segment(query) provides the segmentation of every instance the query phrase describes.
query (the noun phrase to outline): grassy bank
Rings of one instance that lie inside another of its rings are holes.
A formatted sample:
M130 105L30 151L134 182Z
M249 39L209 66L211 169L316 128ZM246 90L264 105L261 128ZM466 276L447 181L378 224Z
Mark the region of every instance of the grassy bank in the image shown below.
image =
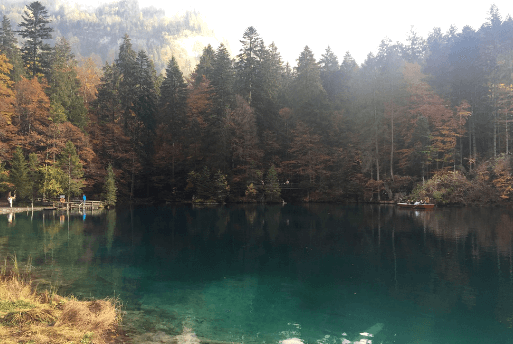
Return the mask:
M63 297L47 290L38 292L36 286L30 282L30 261L21 270L15 257L4 260L0 277L0 342L5 344L14 343L38 344L49 343L97 343L101 344L115 341L117 327L120 321L120 314L117 301L111 299L87 301L80 301L72 297Z

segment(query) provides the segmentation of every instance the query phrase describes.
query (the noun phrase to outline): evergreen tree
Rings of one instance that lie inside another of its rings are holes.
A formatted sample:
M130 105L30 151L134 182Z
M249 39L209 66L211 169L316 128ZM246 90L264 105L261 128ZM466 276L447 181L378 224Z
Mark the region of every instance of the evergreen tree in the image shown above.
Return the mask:
M181 130L185 127L187 119L186 117L187 109L187 95L188 97L187 85L179 68L175 58L173 56L168 65L166 71L166 76L163 81L160 90L159 112L160 122L166 125L175 139L176 139Z
M228 196L230 188L227 182L226 175L225 175L219 170L215 173L213 182L214 186L214 192L213 199L218 202L224 202Z
M250 26L245 31L243 35L243 39L240 41L243 45L237 59L235 66L237 74L237 81L236 85L239 94L241 94L251 107L252 103L252 98L255 85L256 74L260 66L259 65L258 51L262 46L262 40L254 27Z
M119 55L115 62L115 66L118 70L120 77L118 91L120 105L120 109L126 131L128 129L130 120L133 118L133 104L135 104L138 93L136 90L137 85L136 82L137 78L136 74L140 69L137 64L137 53L133 50L131 41L128 35L125 35L122 43L119 48Z
M82 129L87 125L87 110L84 103L84 100L80 94L80 82L77 76L76 67L77 63L71 51L71 47L68 41L63 38L59 38L52 52L52 60L48 80L50 86L48 90L50 101L51 99L52 114L55 121L59 122L62 117L69 121L73 124Z
M23 61L21 57L21 53L17 45L17 40L12 30L11 23L8 17L4 14L2 22L2 26L0 29L0 54L4 54L7 58L9 62L13 67L9 75L12 81L18 82L24 74Z
M281 191L278 177L276 169L273 163L270 167L267 173L265 181L265 189L264 193L266 202L280 202Z
M322 84L319 65L315 59L313 53L307 45L299 56L296 70L296 74L292 85L293 89L294 111L298 120L305 122L314 129L320 131L327 131L329 126L326 116L326 112L328 108L327 96Z
M339 64L337 56L333 52L329 46L328 47L319 62L320 64L320 76L322 83L323 87L331 101L335 100L335 98L341 91L341 80Z
M98 90L98 94L93 106L96 108L97 114L100 121L103 122L112 123L119 118L121 111L121 105L119 92L120 74L118 69L114 64L110 64L107 62L103 68L103 73Z
M42 194L44 199L50 198L54 198L64 193L65 189L63 188L65 176L63 171L56 165L50 165L46 164L43 166L39 167L39 172L42 178L40 186L39 193Z
M10 185L9 181L9 177L8 172L5 168L4 162L0 161L0 192L4 192L8 190L9 190L9 185Z
M211 83L215 93L214 100L215 111L217 116L220 117L224 116L226 109L230 106L234 99L233 89L234 83L234 73L231 59L229 53L224 44L221 43L216 52L213 68Z
M74 144L70 141L68 141L65 146L58 159L58 165L62 171L63 177L61 187L64 192L67 196L68 202L71 196L78 196L82 193L82 189L84 182L83 176L84 176L83 166L78 155Z
M14 186L17 192L17 196L20 200L30 196L30 188L28 176L29 171L26 160L20 147L17 147L14 152L12 157L10 175L10 181Z
M212 46L210 44L204 48L198 64L197 65L194 72L194 83L196 86L203 82L203 77L210 81L212 81L214 68L213 66L215 59L216 54Z
M34 77L42 74L46 74L48 66L44 63L48 61L49 46L43 42L52 38L51 32L54 30L46 24L51 23L47 10L38 0L28 5L22 16L23 21L19 24L21 27L20 34L25 40L22 50L22 57L24 62L28 69L31 76Z
M256 72L252 100L252 106L255 110L258 136L262 139L264 131L279 132L279 124L278 117L279 105L278 100L280 89L282 85L282 79L283 69L280 55L275 44L273 42L267 49L261 41L261 46L258 50L258 55L260 62L260 67Z
M107 175L106 175L104 184L103 189L103 196L105 200L107 207L113 206L116 204L117 198L117 189L115 181L115 175L111 164L109 164L107 170Z
M28 180L28 187L32 204L36 197L39 189L41 180L41 176L40 171L38 167L39 164L37 155L34 153L30 153L28 159L28 174L27 172Z
M135 96L136 96L135 102L133 105L133 111L142 123L148 134L152 135L155 131L156 125L157 101L158 102L156 84L156 72L153 63L144 51L139 51L136 60L136 71L134 79Z

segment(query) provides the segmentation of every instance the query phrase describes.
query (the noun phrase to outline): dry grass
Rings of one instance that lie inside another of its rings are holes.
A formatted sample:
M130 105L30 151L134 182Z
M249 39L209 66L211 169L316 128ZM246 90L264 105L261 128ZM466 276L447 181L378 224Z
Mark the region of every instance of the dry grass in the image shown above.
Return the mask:
M95 343L102 344L113 338L113 334L120 320L119 314L118 303L114 300L79 301L73 298L64 298L50 292L36 293L32 285L14 276L10 275L9 277L0 278L0 343L31 343L35 344L52 343L58 344L63 343Z

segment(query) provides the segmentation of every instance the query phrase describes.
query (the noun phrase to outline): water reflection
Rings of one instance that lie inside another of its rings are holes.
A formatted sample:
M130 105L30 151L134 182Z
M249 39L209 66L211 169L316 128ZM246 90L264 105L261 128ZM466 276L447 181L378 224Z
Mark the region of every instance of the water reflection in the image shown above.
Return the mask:
M0 242L2 254L16 252L20 258L30 255L39 267L38 273L41 280L82 297L120 296L138 326L149 331L161 330L173 336L181 335L185 326L204 338L229 341L272 342L296 337L307 343L339 343L343 340L354 341L376 324L384 324L373 340L385 343L411 343L416 341L477 343L486 340L499 343L509 337L513 310L512 217L508 211L497 209L439 209L424 211L398 209L392 206L340 206L336 205L276 206L254 205L210 208L131 208L119 211L76 213L60 213L18 214L14 222L0 218ZM480 331L469 333L461 328L474 328Z

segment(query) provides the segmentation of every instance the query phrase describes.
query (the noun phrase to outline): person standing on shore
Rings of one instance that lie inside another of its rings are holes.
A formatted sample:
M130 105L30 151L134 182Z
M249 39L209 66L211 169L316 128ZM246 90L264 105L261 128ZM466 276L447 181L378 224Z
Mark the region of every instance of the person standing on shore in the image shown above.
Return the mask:
M9 192L7 199L9 203L10 208L12 208L12 203L13 201L16 197L15 193L14 196L11 196L11 192Z

